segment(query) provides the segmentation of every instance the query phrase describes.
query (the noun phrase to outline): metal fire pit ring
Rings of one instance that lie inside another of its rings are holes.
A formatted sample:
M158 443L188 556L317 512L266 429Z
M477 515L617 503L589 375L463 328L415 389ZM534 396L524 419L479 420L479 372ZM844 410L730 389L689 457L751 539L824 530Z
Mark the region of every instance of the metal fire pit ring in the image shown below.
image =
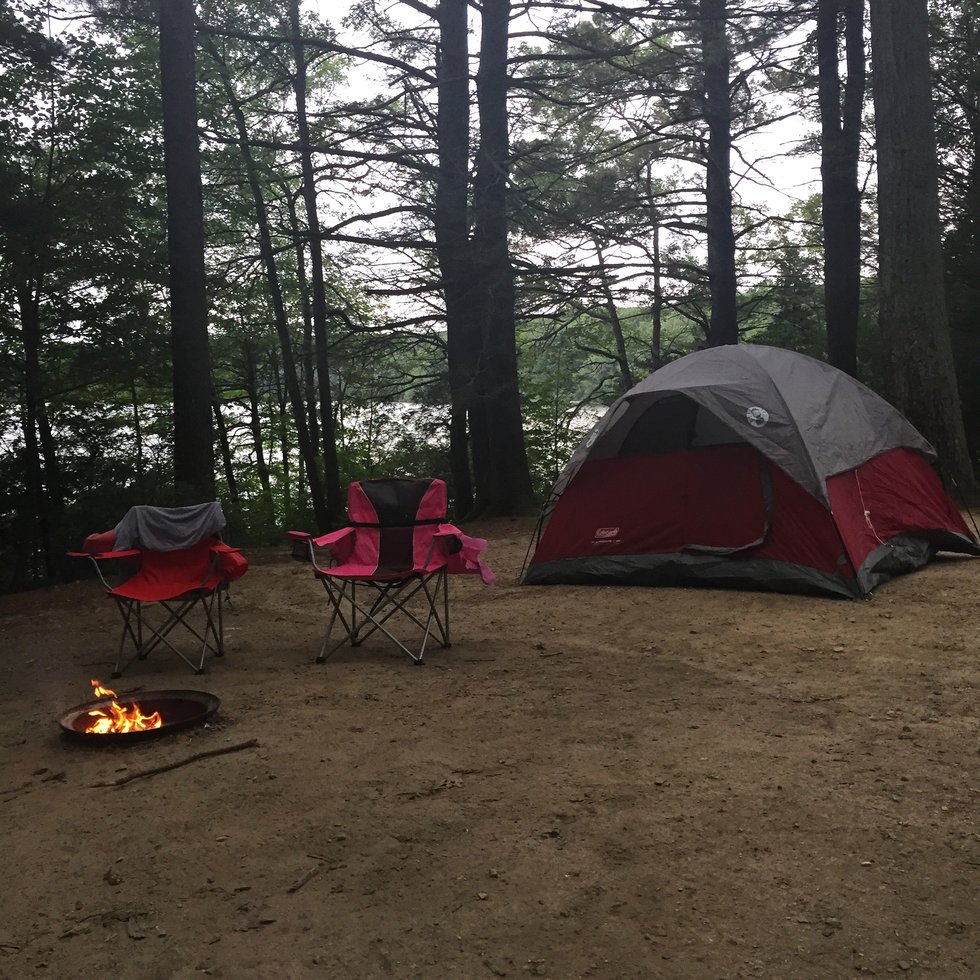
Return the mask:
M160 736L201 723L215 713L221 701L209 692L190 690L159 690L155 691L142 691L95 699L69 709L60 716L59 722L64 734L91 744L128 744L132 742ZM137 703L147 716L156 711L160 712L163 722L162 727L142 731L102 734L85 732L84 728L88 722L88 713L94 710L107 709L113 700L125 708Z

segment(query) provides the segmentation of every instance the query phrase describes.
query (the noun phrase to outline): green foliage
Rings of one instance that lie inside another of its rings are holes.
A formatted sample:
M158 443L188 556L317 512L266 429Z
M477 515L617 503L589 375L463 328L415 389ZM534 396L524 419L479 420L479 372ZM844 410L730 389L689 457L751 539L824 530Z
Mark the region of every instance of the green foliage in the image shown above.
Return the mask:
M742 340L791 349L819 359L826 359L826 328L824 318L823 259L819 196L814 195L791 210L775 236L755 236L749 259L758 267L761 282L741 295L739 301ZM877 331L877 286L874 276L867 276L862 287L858 337L858 360L862 382L882 392L884 387ZM867 212L869 226L866 230L866 240L873 240L873 209Z
M536 492L542 500L576 446L605 408L622 393L622 380L613 354L603 346L608 344L609 323L602 315L583 313L571 307L561 319L528 321L518 336L521 353L519 365L527 449ZM652 323L648 310L626 309L619 311L632 366L637 370L636 381L650 371L649 354ZM662 347L664 363L693 350L698 339L688 320L677 313L665 317Z
M333 360L338 446L342 481L385 476L437 476L448 479L448 387L446 379L444 335L423 332L388 331L350 335L337 350Z
M823 267L819 197L815 196L793 209L773 237L756 236L751 258L760 270L761 284L754 287L740 298L740 317L742 338L751 342L787 348L819 358L826 357L826 334L824 320Z
M343 424L338 427L338 441L345 481L395 476L414 477L435 476L448 479L448 409L444 406L428 406L402 402L379 403L371 402L359 409L347 409Z
M108 39L84 22L54 42L47 39L47 4L23 2L11 19L5 15L0 57L0 309L0 415L4 420L4 442L0 449L0 480L12 489L0 505L0 522L14 529L14 578L36 574L46 548L60 549L89 521L102 520L93 487L101 487L103 500L125 495L125 488L167 470L166 454L143 449L143 464L133 479L132 399L166 405L165 354L159 343L162 308L160 259L164 243L158 158L158 101L145 82L156 61L153 45L137 35ZM40 438L40 460L29 437ZM154 438L147 418L143 438Z

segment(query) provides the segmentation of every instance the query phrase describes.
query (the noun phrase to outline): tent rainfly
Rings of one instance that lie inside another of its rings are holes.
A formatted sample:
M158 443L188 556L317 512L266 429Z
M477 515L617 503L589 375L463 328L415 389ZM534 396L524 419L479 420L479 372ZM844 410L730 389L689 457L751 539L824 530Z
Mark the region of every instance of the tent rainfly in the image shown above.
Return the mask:
M529 584L575 583L694 584L863 597L892 576L920 568L939 550L980 556L980 541L970 531L934 469L936 451L892 405L841 371L805 355L759 344L709 348L683 357L658 370L617 400L580 444L556 482L544 512L544 530L522 580Z

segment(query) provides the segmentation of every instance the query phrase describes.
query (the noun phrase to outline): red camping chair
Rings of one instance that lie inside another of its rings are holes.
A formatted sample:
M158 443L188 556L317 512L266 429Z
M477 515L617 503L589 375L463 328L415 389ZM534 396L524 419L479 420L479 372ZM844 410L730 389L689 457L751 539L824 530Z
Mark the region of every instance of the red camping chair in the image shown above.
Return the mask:
M115 529L87 537L82 552L70 552L72 556L90 558L107 593L114 601L122 617L123 627L113 677L118 677L135 659L144 660L160 643L167 647L199 674L204 672L207 653L224 656L222 603L227 600L227 585L245 574L249 565L239 551L223 543L218 533L225 522L218 502L181 508L133 507ZM167 637L178 626L184 626L200 643L200 658L191 659ZM156 626L145 618L144 605L156 603L166 614ZM199 604L204 617L203 626L188 619ZM125 665L121 662L129 640L134 652ZM104 572L103 562L112 562L117 573ZM120 584L110 584L115 578L121 578Z
M381 631L417 663L421 665L429 638L435 634L442 647L450 647L448 574L477 573L487 585L494 581L494 574L480 558L487 541L467 536L447 521L447 486L441 479L378 479L350 483L347 502L349 526L316 538L304 532L287 532L294 543L292 557L312 562L314 574L326 591L332 612L316 663L322 663L346 641L356 647L376 631ZM420 644L411 647L394 635L387 624L398 613L422 633ZM338 619L346 633L337 643L329 647L332 632ZM326 548L331 562L327 568L317 563L316 548ZM367 599L359 597L358 588L367 592Z

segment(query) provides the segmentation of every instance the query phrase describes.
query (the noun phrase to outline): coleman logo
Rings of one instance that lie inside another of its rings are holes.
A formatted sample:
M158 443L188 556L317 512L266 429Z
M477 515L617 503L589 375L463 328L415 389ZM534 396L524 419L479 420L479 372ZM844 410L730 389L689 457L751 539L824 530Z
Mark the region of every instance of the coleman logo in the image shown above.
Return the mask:
M605 527L596 529L593 537L597 540L607 540L616 538L619 535L620 529L619 527Z
M758 406L752 406L747 409L746 414L746 419L748 423L754 427L762 427L766 425L769 420L769 414L765 409Z

